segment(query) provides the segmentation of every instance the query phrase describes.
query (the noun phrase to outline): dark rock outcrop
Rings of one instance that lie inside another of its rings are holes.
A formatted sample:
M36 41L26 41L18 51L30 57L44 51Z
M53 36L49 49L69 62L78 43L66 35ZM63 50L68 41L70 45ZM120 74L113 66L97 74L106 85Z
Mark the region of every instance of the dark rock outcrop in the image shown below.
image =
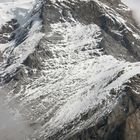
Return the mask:
M15 38L15 34L14 31L20 26L17 20L16 19L12 19L12 20L7 22L6 24L1 27L0 32L0 44L4 44L7 43Z

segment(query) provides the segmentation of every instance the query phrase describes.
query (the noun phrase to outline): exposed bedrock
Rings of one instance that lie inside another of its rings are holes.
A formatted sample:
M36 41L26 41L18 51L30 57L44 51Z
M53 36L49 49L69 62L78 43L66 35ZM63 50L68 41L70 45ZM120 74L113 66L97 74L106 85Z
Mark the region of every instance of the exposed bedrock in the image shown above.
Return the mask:
M140 33L137 27L132 18L131 14L127 15L131 11L124 12L124 10L119 7L120 1L105 1L102 3L94 1L87 1L89 2L83 1L66 1L62 2L56 1L55 4L52 4L51 1L47 0L45 4L43 13L44 23L44 28L48 29L49 24L52 23L68 21L71 22L70 15L76 20L77 20L83 24L87 24L86 25L94 23L98 25L102 30L103 39L102 42L99 47L100 47L104 48L106 53L114 56L117 58L123 58L126 60L133 61L140 60L139 47L140 43L139 39L135 38L134 34L133 33L139 34ZM129 26L131 29L130 31L128 28ZM125 26L128 25L128 27Z
M7 43L13 39L14 39L15 35L14 31L20 26L17 20L16 19L12 19L12 20L8 22L4 25L1 27L0 32L0 44L4 44Z
M72 140L139 140L140 136L140 96L136 94L136 92L140 92L140 87L139 89L140 82L137 82L140 80L140 76L138 75L133 78L132 78L130 84L126 83L126 86L124 90L122 91L120 91L122 96L118 97L118 103L111 112L111 113L104 116L98 121L96 125L92 126L92 123L90 127L86 128L79 132L65 139ZM137 91L134 90L138 89L137 90ZM110 93L113 94L115 93Z

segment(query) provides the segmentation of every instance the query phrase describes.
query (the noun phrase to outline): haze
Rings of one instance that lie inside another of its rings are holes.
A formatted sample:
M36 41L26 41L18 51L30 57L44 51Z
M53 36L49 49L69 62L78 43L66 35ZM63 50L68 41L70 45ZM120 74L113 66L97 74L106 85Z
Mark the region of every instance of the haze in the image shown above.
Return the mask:
M140 0L122 0L122 2L123 2L132 9L133 13L133 15L135 19L138 23L139 27L140 25Z

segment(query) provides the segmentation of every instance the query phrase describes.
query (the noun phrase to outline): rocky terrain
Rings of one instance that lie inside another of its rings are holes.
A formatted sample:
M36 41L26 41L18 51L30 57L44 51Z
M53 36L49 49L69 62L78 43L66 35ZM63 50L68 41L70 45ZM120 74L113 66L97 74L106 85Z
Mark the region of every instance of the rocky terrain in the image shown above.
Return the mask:
M20 12L24 13L25 16L21 17L13 12L13 16L9 15L9 20L6 20L5 23L1 23L0 38L0 73L1 95L9 109L17 110L24 121L29 130L28 139L33 140L139 140L140 136L140 59L140 29L137 23L132 16L131 10L119 0L37 0L33 2L33 6L23 8L18 0L16 0L15 4ZM31 3L31 0L26 0L27 4ZM17 138L21 140L26 137ZM13 140L11 136L9 140Z

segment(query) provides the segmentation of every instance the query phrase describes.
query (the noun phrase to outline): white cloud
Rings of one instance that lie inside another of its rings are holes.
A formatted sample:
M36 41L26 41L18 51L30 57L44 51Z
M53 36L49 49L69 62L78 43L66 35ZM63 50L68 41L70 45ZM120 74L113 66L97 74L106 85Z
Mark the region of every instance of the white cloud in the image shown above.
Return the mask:
M122 2L123 2L131 8L133 12L134 17L140 26L140 0L122 0Z

